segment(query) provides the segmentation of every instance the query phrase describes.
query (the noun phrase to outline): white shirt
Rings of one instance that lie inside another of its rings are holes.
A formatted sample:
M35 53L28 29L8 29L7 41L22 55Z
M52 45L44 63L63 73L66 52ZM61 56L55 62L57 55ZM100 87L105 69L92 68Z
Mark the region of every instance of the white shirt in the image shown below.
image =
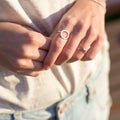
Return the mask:
M95 71L100 63L102 58L102 52L100 52L96 58L92 61L87 62L83 62L79 61L69 64L68 63L60 66L55 66L55 65L50 69L46 71L44 71L37 77L31 77L19 75L12 72L4 69L1 66L0 71L0 112L10 112L16 110L32 109L37 108L43 108L60 100L64 98L68 95L81 89L81 88L85 83L87 80L92 78L92 77L95 73ZM0 21L7 21L25 25L27 25L35 29L45 35L50 35L54 29L56 25L66 11L72 4L75 0L0 0ZM103 50L106 49L106 46L105 45L101 51L105 51Z

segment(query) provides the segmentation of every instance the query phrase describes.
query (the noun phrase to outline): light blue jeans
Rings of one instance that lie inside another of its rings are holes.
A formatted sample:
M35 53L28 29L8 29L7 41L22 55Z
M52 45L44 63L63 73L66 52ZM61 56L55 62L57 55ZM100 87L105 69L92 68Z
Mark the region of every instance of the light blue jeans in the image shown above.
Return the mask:
M95 100L97 99L96 96L93 96L93 98L90 98L90 95L89 90L87 86L86 85L80 93L79 93L69 97L59 103L52 105L45 109L39 109L31 111L16 112L12 114L1 114L0 116L0 120L108 120L110 104L109 103L109 98L108 101L102 106ZM104 104L104 101L103 102Z
M0 120L108 120L109 116L109 112L111 104L111 100L109 94L109 85L108 70L106 69L109 69L109 60L107 56L103 58L103 60L99 66L97 71L92 79L86 82L86 83L80 91L69 96L63 100L48 107L44 109L39 109L28 111L18 111L14 113L8 114L0 114Z
M83 88L84 89L80 92L68 97L62 101L58 102L60 103L54 103L56 104L52 105L45 109L38 109L30 111L16 112L12 114L0 114L0 120L108 120L109 114L109 109L111 104L109 96L106 96L104 93L104 91L101 95L101 100L98 100L100 97L100 95L98 99L98 97L95 92L94 90L92 94L90 90L91 89L93 88L89 88L86 84ZM103 99L102 94L103 96L105 95L106 97L105 100L102 100ZM97 90L96 91L97 93Z

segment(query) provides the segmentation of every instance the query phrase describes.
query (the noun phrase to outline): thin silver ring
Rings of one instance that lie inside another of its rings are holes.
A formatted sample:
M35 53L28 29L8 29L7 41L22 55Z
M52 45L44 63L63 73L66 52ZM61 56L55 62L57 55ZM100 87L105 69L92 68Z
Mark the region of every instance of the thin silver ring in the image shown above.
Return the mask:
M70 32L67 30L60 30L62 31L58 31L60 32L60 36L63 40L67 40L69 38Z
M86 53L88 49L84 48L85 47L81 47L78 49L84 53Z

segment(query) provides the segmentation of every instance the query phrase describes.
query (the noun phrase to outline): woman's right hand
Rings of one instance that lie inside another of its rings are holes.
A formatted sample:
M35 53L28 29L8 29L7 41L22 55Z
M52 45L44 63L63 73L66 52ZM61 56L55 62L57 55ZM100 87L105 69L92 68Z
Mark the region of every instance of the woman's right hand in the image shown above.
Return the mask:
M39 74L42 69L42 64L45 57L47 53L47 51L49 47L50 40L48 38L37 32L27 28L21 25L16 24L12 23L5 22L1 22L0 25L0 66L1 66L14 72L19 74L31 76L35 76L39 75Z

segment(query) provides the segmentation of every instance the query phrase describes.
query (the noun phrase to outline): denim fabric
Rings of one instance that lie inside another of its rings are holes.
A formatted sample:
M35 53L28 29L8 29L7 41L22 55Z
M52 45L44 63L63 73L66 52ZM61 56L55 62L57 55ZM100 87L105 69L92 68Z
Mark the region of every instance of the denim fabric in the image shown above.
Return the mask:
M0 114L0 120L56 120L56 115L55 117L56 111L56 105L53 105L45 109L39 109L28 111L18 111L13 113L7 114Z
M0 120L106 120L108 119L110 103L109 105L109 98L107 102L104 106L101 107L99 104L98 105L96 99L93 98L92 102L89 97L90 97L90 93L88 92L89 90L87 86L84 86L83 90L80 92L71 96L70 96L57 104L57 103L45 109L39 110L30 111L20 112L16 112L12 114L1 114L0 116Z
M109 119L109 115L111 104L111 99L109 93L109 79L107 73L108 75L109 64L109 60L106 56L103 60L105 62L100 62L103 64L100 64L96 72L94 77L90 80L86 82L86 86L84 87L83 91L74 96L74 95L58 105L59 106L58 115L59 120L107 120Z

